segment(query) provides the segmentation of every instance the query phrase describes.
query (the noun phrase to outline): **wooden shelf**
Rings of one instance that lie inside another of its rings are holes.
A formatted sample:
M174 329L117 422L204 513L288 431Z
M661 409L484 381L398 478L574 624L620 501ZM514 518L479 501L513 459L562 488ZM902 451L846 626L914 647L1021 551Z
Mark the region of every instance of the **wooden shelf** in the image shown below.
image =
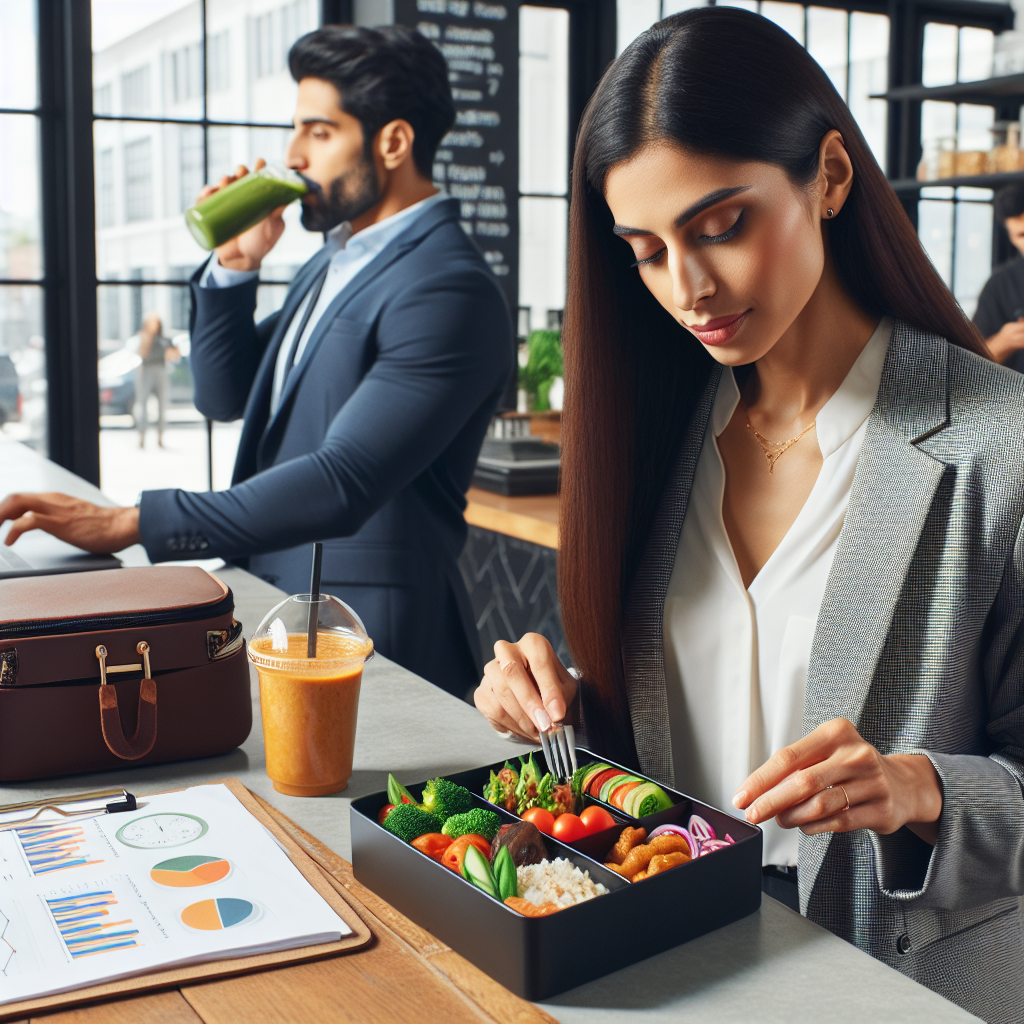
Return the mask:
M927 100L999 106L1018 96L1024 104L1024 72L1012 75L971 82L964 82L941 86L912 85L896 87L880 94L873 94L870 98L877 99L922 101Z
M906 179L890 180L890 185L899 194L912 194L924 188L949 187L967 187L997 189L1007 185L1024 181L1024 171L965 176L959 176L929 181L921 181L912 178Z

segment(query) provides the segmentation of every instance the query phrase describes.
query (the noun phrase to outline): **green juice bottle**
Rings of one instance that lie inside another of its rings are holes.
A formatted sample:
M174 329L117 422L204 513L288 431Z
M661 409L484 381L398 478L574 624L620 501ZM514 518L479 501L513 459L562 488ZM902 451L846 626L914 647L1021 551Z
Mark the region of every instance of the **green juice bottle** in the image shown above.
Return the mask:
M310 190L306 182L297 172L285 168L268 166L244 176L203 199L185 212L186 225L197 242L206 250L211 250L236 237L265 218L275 209L302 197Z

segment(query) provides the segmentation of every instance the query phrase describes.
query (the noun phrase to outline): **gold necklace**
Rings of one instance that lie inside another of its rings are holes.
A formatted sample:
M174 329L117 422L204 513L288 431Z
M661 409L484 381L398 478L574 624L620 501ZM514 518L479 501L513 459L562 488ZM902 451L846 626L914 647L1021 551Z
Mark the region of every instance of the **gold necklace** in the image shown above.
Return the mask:
M780 457L812 429L816 425L816 420L806 427L796 436L784 442L778 442L770 440L753 428L748 416L746 424L748 429L754 434L769 464L769 472L773 474L775 464Z

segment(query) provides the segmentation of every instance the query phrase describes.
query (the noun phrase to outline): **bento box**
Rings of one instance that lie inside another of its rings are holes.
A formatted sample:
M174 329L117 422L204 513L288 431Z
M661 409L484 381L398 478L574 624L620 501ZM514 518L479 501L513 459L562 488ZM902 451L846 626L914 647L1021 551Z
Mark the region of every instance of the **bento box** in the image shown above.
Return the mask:
M637 820L615 806L605 805L616 825L567 844L544 834L548 859L566 858L609 891L544 917L525 917L381 826L377 817L390 800L386 791L355 799L351 805L352 864L356 879L509 989L529 1000L542 1000L683 943L755 912L761 904L762 830L672 789L661 787L673 806ZM649 833L661 825L687 824L695 814L732 841L716 845L714 852L634 883L605 865L604 859L626 827L643 828ZM474 805L495 812L503 823L520 822L519 817L480 796L492 774L501 770L505 762L444 776L472 792ZM628 771L580 747L577 753L579 765L595 760ZM423 785L406 787L420 801ZM586 795L585 805L600 802Z

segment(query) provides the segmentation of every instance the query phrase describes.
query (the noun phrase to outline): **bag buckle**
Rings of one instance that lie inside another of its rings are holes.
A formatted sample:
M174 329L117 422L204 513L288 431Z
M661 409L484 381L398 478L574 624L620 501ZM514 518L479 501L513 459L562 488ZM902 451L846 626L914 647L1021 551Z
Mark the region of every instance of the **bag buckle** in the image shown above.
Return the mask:
M18 668L18 658L17 649L13 647L0 651L0 687L14 686L17 682Z
M106 647L101 644L94 649L99 662L101 684L98 690L102 735L107 748L116 756L125 760L137 760L150 752L155 744L157 733L157 686L152 677L148 642L140 641L135 648L143 659L143 664L108 666L106 662L108 654ZM116 688L108 684L107 673L123 673L144 670L144 675L140 683L136 732L130 739L125 737L121 723Z
M243 625L234 619L229 629L207 631L207 642L208 656L210 660L219 660L234 654L244 646L244 638L242 634Z
M149 654L150 647L147 641L141 641L137 644L136 651L143 656L143 664L138 663L107 666L106 661L108 654L106 647L101 644L96 647L95 654L99 662L101 685L107 685L107 674L144 671L144 678L152 678Z

